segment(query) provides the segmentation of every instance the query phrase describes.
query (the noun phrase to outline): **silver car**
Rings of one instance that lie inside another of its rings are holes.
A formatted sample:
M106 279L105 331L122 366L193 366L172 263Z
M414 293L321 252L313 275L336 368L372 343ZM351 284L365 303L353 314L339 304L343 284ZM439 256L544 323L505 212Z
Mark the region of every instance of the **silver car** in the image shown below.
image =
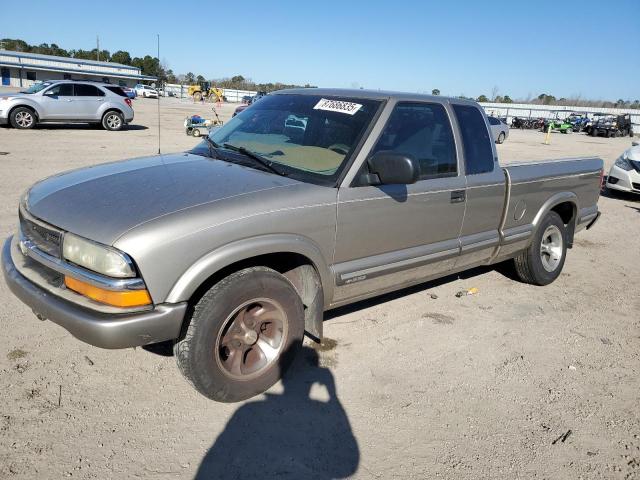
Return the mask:
M135 117L131 101L121 87L109 84L84 81L62 80L64 81L47 81L35 84L24 91L17 94L5 94L0 96L0 125L9 123L16 129L27 129L32 128L39 123L55 122L72 123L76 122L87 123L99 123L107 130L116 131L121 129Z
M492 116L488 116L488 119L492 133L493 138L496 143L501 144L508 138L509 134L509 126L500 119Z

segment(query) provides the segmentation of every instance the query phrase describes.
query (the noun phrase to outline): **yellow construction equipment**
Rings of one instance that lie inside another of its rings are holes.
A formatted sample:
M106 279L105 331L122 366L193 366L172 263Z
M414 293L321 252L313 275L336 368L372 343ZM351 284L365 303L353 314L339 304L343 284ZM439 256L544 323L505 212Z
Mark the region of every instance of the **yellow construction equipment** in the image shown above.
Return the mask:
M201 84L195 85L190 85L188 88L188 95L193 97L194 101L199 102L203 100L211 102L222 102L226 100L221 89L213 86L208 82L202 82Z

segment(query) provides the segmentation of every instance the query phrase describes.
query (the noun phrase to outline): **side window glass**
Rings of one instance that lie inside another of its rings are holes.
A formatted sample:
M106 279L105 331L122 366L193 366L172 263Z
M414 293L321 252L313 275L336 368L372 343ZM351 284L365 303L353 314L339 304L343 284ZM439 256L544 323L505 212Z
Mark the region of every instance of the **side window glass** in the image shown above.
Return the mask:
M473 106L463 105L452 105L460 128L463 144L466 169L466 174L469 175L490 172L494 170L494 161L492 147L492 139L487 128L482 114L479 109Z
M380 151L390 151L401 154L411 156L419 161L421 173L420 179L425 179L446 176L455 176L457 172L457 160L453 132L445 109L441 104L402 102L396 105L372 153Z
M75 96L86 97L93 96L91 97L99 96L103 96L106 94L96 87L97 86L86 84L75 84Z
M73 96L73 84L60 84L56 85L46 92L51 95L58 96Z

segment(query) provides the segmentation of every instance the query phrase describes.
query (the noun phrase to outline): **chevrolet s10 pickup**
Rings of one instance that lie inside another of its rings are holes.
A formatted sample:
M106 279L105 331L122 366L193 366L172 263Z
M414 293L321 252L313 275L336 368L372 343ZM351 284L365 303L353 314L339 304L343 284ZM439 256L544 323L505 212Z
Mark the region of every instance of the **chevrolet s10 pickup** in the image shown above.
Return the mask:
M306 334L316 341L322 338L323 311L478 266L510 261L522 282L546 286L559 276L576 233L596 223L604 162L598 158L578 158L500 166L487 118L479 104L459 99L396 93L324 89L295 89L271 93L210 134L188 153L155 156L104 164L60 174L37 183L25 193L19 204L19 230L4 243L2 267L10 289L42 319L52 320L86 343L105 348L124 348L172 340L179 369L200 393L219 402L240 401L264 391L278 381Z

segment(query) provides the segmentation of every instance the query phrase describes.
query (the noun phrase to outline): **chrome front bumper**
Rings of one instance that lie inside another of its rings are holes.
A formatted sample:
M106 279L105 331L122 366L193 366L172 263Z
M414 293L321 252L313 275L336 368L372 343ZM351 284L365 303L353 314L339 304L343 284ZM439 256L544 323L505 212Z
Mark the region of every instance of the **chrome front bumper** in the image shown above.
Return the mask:
M187 307L186 303L156 305L153 309L140 312L117 314L104 313L92 310L55 295L33 283L18 271L12 257L12 246L13 236L6 240L2 252L2 268L5 280L11 291L24 303L30 307L39 318L50 320L64 328L77 338L96 347L114 349L145 345L178 338L181 330Z

